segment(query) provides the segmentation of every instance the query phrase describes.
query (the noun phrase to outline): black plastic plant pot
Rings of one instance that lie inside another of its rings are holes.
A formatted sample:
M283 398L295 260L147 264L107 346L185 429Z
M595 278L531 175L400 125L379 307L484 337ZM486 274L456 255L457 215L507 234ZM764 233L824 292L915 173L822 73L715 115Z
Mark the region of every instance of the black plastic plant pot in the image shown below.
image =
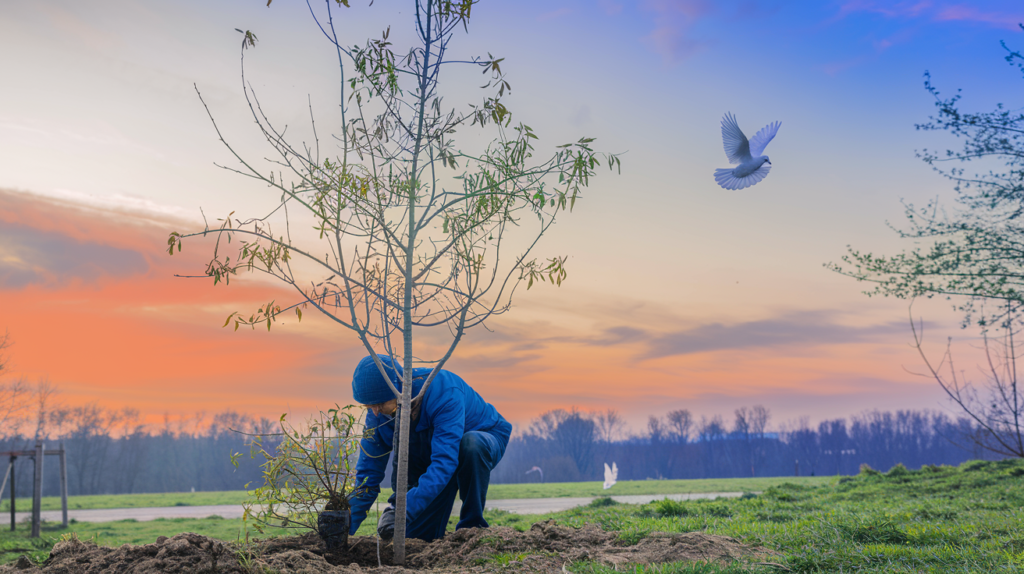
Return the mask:
M333 551L346 548L348 539L351 522L351 509L332 511L325 510L319 514L317 523L318 527L318 534L324 542L328 551Z

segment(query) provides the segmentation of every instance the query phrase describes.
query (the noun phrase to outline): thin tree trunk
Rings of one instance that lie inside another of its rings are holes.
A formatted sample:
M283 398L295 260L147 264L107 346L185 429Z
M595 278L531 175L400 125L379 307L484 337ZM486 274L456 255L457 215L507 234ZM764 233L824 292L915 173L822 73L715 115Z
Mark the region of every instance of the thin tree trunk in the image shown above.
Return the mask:
M411 313L414 270L414 252L416 240L416 198L418 190L418 161L423 138L423 128L427 94L429 59L432 40L430 36L433 3L427 2L426 14L427 32L423 61L420 77L420 100L418 108L418 124L413 152L409 190L408 225L409 232L406 248L406 262L403 295L403 383L400 405L398 466L395 533L394 542L394 564L405 565L405 543L408 478L408 447L411 424L411 403L413 380L413 348L412 317Z

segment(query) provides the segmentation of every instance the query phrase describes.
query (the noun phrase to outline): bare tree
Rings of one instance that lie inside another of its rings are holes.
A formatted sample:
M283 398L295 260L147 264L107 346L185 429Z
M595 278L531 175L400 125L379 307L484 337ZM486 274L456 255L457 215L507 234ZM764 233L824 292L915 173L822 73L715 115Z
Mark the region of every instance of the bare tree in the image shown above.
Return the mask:
M120 425L123 413L107 409L94 402L76 407L57 408L53 411L54 418L61 421L60 436L76 455L69 458L69 478L79 493L88 492L98 492L104 476L105 464L112 441L112 432Z
M554 409L545 412L531 422L530 426L526 432L531 435L540 439L552 439L559 425L570 416L569 412L562 409Z
M52 423L60 424L61 420L59 406L56 402L57 387L46 378L37 382L32 392L36 421L34 436L34 440L43 440L49 436L49 428Z
M626 423L616 410L609 408L604 411L596 413L593 417L596 426L598 438L604 443L609 444L621 436L625 429Z
M326 11L314 17L336 54L340 72L338 133L330 144L337 153L322 151L311 105L309 139L299 144L269 119L244 76L244 53L257 42L251 31L243 32L243 88L254 120L273 152L268 170L240 156L212 122L223 143L239 163L233 170L270 188L281 201L268 212L246 219L225 218L214 228L168 237L171 255L186 237L212 236L217 240L205 275L225 284L240 271L268 274L292 289L295 299L286 303L268 302L253 313L232 313L224 324L271 326L281 314L311 307L351 334L374 360L399 401L395 563L404 564L409 423L434 378L450 358L467 330L509 310L516 287L546 280L559 285L566 275L562 255L540 261L532 254L559 212L571 209L601 162L617 167L618 157L594 153L589 137L557 147L547 161L534 160L535 130L521 123L511 128L511 113L502 100L510 88L497 58L451 58L446 54L455 31L468 28L471 10L479 0L414 0L416 46L393 51L389 31L359 47L343 46L335 32L333 8L348 2L326 0ZM483 101L462 111L444 108L440 87L441 71L455 65L473 65L489 76ZM454 148L454 133L471 125L494 128L494 142L472 154ZM377 353L388 355L404 374L401 392L392 384ZM413 366L430 366L417 397L413 397ZM513 229L523 240L510 243L504 235ZM316 229L312 236L299 230Z
M594 449L596 434L596 425L587 414L574 409L559 423L553 434L553 439L562 449L565 455L570 457L575 463L580 474L584 476L589 472L594 453Z
M810 426L809 417L803 416L792 426L783 430L782 434L786 443L792 447L798 457L795 461L796 469L800 469L800 461L803 461L803 473L809 472L812 476L816 474L817 466L821 451L818 434Z
M971 438L980 447L1000 455L1024 458L1024 393L1018 384L1017 360L1020 356L1016 350L1021 322L1018 315L1021 304L1007 300L1003 306L1004 312L996 324L985 326L982 331L986 363L982 373L986 380L980 387L969 380L963 372L955 368L952 351L952 337L948 338L945 351L937 365L930 360L923 349L924 331L923 322L915 323L911 314L911 326L916 347L927 368L929 374L940 386L946 394L977 426Z
M667 417L671 434L675 440L681 444L687 444L689 441L693 420L691 413L685 409L668 412Z
M723 449L719 448L721 443L725 436L725 432L724 421L720 415L715 415L709 419L703 414L697 426L697 433L701 448L704 467L705 477L712 477L717 471L718 463L716 455L721 454Z
M657 416L652 415L648 417L647 433L648 437L652 444L657 444L664 441L668 433L667 425Z
M767 424L770 417L770 411L761 405L756 405L752 408L742 407L734 411L735 416L734 431L742 440L751 475L756 477L756 468L764 456L764 441Z

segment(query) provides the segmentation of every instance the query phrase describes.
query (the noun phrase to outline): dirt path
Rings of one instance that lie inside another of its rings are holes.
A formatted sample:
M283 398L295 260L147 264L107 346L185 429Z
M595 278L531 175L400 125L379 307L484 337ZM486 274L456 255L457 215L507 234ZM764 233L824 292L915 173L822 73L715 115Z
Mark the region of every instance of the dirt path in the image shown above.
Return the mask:
M219 516L227 519L242 518L242 507L238 505L213 505L211 506L189 506L138 508L69 510L69 519L74 519L79 522L106 522L130 519L141 521L148 521L160 518L203 518L211 516ZM539 514L562 511L578 506L589 504L594 498L588 497L572 498L512 499L487 501L487 509L500 509L519 514ZM742 493L735 492L714 493L610 496L619 503L641 504L666 498L677 500L710 499L721 497L739 497ZM63 519L60 511L42 511L43 521L59 522ZM16 518L19 522L30 519L30 512L17 512ZM457 514L462 506L457 500L452 514ZM0 515L0 521L6 521L7 515Z

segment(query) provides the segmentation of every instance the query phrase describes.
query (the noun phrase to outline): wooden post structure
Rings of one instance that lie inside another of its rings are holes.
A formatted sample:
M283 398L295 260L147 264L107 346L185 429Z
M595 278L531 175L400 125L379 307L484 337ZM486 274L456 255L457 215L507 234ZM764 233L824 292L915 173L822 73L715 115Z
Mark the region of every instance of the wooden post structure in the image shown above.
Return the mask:
M43 475L44 443L41 440L36 442L34 458L35 466L33 492L32 526L31 535L32 538L39 538L41 534L41 506Z
M68 512L68 487L66 454L62 440L57 450L46 450L43 441L38 440L33 450L3 451L0 456L9 456L8 474L10 478L11 488L10 494L11 500L10 510L11 514L11 531L16 530L16 496L14 463L18 457L31 457L34 463L33 483L32 536L36 538L40 537L41 531L41 513L43 474L43 463L45 455L58 455L60 467L60 480L62 511L62 520L64 528L69 525ZM6 484L6 479L0 484L0 497Z
M68 515L68 489L66 453L64 447L63 441L59 442L59 458L60 480L61 492L62 514L62 523L64 528L67 528L69 524Z

